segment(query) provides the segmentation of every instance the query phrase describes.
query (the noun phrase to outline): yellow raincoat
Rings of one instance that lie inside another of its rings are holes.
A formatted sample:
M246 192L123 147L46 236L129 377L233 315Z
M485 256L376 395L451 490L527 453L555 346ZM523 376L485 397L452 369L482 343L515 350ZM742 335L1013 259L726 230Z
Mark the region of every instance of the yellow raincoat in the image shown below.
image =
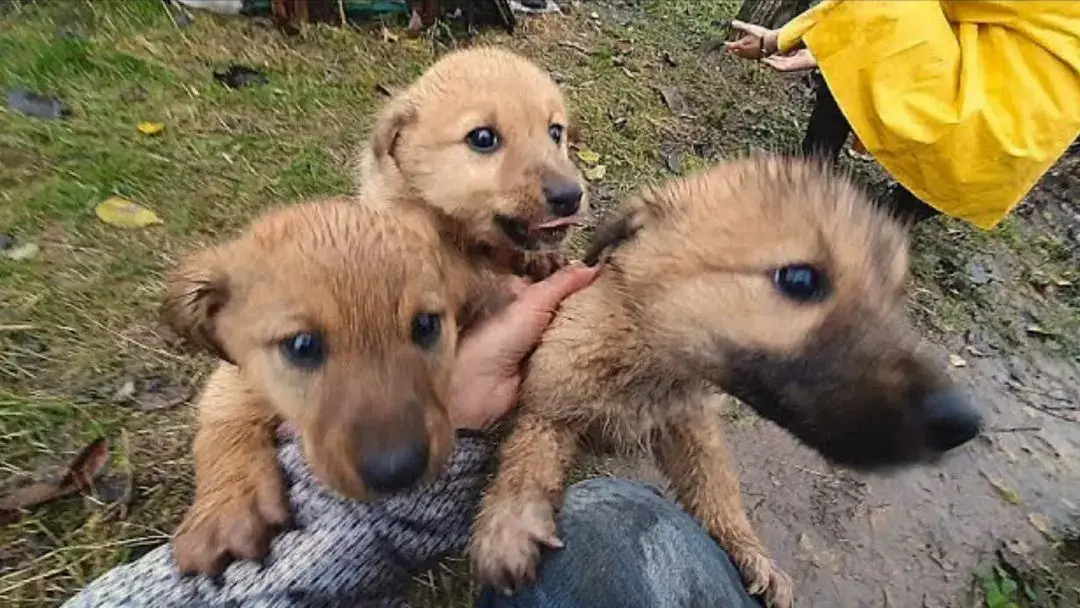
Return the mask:
M1080 0L826 0L786 24L780 31L778 45L786 53L802 40L816 57L825 80L856 134L879 162L903 185L936 209L988 230L1001 221L1080 134Z

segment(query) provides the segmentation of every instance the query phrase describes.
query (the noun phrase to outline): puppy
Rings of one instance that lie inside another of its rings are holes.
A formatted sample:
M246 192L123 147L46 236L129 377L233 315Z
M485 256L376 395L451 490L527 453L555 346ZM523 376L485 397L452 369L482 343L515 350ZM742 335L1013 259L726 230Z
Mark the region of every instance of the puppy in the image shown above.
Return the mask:
M567 300L530 360L513 434L502 448L500 468L481 505L470 546L471 560L481 581L507 590L534 580L542 546L559 547L554 514L562 495L567 471L585 439L598 446L650 450L679 499L730 554L753 594L763 595L771 606L792 604L792 581L768 556L742 509L737 476L725 451L720 411L734 395L836 463L866 470L927 461L977 435L981 419L933 363L915 352L916 340L901 318L908 249L902 231L843 180L794 161L772 159L735 162L650 190L626 204L616 219L601 227L587 262L595 262L607 247L611 253L596 283Z
M177 333L225 360L212 375L198 403L200 428L195 440L196 499L175 535L175 555L180 571L219 574L233 557L256 559L265 555L273 532L288 524L290 510L275 456L274 430L284 420L298 431L305 455L319 481L346 496L360 500L413 485L439 471L453 446L454 432L445 404L458 331L468 307L471 269L459 252L449 246L425 211L404 206L361 204L348 200L326 200L281 208L259 219L239 239L195 253L168 279L164 314Z
M407 197L425 204L432 212L453 222L463 246L488 258L497 269L542 279L566 262L559 251L571 227L581 222L587 203L580 174L569 157L567 136L570 117L562 92L548 74L534 64L510 52L493 48L478 48L450 53L431 66L417 81L389 101L375 123L369 145L358 158L360 192L368 198Z
M475 49L448 54L407 89L390 101L375 123L368 146L358 160L361 193L354 204L383 207L378 213L393 213L397 208L409 222L438 227L424 234L449 248L443 254L465 265L456 279L470 290L458 325L469 324L507 303L505 277L514 272L542 279L564 263L559 248L570 227L579 222L585 203L580 177L568 154L566 128L569 118L564 98L552 79L535 65L511 53L494 49ZM200 429L196 436L196 499L174 537L175 558L181 572L217 574L234 558L258 559L266 555L271 537L288 521L288 506L281 476L272 457L273 431L281 416L263 394L253 390L229 354L216 348L212 340L198 340L227 361L211 376L200 405ZM348 441L344 434L336 444L323 443L309 452L314 470L329 485L354 498L364 497L370 487L392 490L379 482L362 484L356 466L357 446L365 441L361 434ZM436 242L403 243L395 255L408 256L417 248L436 247ZM187 328L170 313L181 332L200 339L202 329ZM429 463L441 462L445 446L430 450ZM394 370L389 367L377 384L394 384ZM377 246L389 249L394 245L381 236ZM340 427L339 431L361 433L361 428ZM301 424L302 437L322 437L316 430L305 435ZM369 432L383 434L378 424Z

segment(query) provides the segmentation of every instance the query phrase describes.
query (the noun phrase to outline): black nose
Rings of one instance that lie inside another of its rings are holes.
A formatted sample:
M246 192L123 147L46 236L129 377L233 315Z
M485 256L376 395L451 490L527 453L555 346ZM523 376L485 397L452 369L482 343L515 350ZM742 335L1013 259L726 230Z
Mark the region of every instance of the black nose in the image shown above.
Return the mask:
M560 182L544 185L544 193L547 203L553 214L559 217L571 217L579 211L583 192L579 185L571 181Z
M377 493L390 493L408 488L416 482L425 472L428 460L429 450L427 443L414 442L404 446L366 457L361 462L360 472L365 485L371 490Z
M981 428L982 418L963 396L951 391L932 394L925 398L922 404L927 435L928 447L940 452L944 452L962 445L977 436Z

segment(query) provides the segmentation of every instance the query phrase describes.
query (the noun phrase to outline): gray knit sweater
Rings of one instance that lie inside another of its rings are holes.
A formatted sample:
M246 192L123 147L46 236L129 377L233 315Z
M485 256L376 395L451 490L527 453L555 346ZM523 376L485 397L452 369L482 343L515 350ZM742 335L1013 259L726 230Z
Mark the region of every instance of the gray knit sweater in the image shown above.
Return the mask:
M161 608L184 606L320 607L353 606L390 607L404 605L403 595L413 572L441 557L464 549L475 510L491 463L492 445L478 436L460 436L457 449L442 477L411 492L370 504L349 501L331 494L314 480L296 441L288 440L279 448L279 462L287 480L296 528L279 536L273 543L269 559L262 567L252 562L234 562L216 582L205 576L181 578L176 571L170 544L161 546L132 563L117 567L93 582L63 606L143 606Z

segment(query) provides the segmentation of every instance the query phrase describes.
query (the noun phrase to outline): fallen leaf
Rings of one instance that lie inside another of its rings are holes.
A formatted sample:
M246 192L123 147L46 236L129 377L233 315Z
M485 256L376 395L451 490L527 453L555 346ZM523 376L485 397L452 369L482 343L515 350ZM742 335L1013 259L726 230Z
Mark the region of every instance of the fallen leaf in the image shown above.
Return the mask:
M590 181L598 181L603 179L606 175L606 166L601 164L593 167L585 168L584 173L585 177Z
M40 247L34 243L25 243L11 247L3 251L4 256L14 261L23 261L31 259L37 256L40 251Z
M214 78L223 85L229 88L236 89L250 86L267 84L269 80L267 76L261 72L253 68L236 64L234 64L223 70L218 70L213 73Z
M165 123L155 122L140 122L137 126L137 130L144 135L156 135L163 131L165 127Z
M1073 282L1065 279L1056 278L1052 280L1056 286L1061 287L1068 287L1073 285Z
M997 492L1001 498L1011 505L1019 505L1023 503L1023 499L1017 491L987 476L987 479Z
M1036 513L1029 513L1028 518L1029 522L1041 533L1049 539L1053 541L1050 521L1046 516Z
M113 396L113 401L118 403L127 402L133 399L137 392L137 388L134 379L128 379L117 389Z
M956 354L950 354L949 357L950 364L954 367L966 367L968 364L966 360L960 356Z
M24 88L13 88L6 91L6 99L9 106L14 110L27 116L38 118L52 119L67 118L71 114L70 110L62 100L34 92Z
M589 149L582 149L577 152L577 155L581 161L589 165L594 165L599 162L601 157L600 154Z
M674 87L659 87L660 94L666 106L673 112L677 114L681 114L685 113L687 109L687 105L680 91Z
M1054 337L1056 334L1037 324L1026 326L1025 331L1030 335L1041 337Z
M0 512L11 512L29 508L90 488L103 470L110 457L109 443L105 438L99 438L87 446L71 461L65 474L59 480L38 482L16 489L0 499Z
M628 54L632 52L633 48L632 42L628 40L617 40L614 45L614 49L617 53L624 54Z
M100 220L110 225L122 228L140 228L163 223L162 219L152 211L140 205L119 197L110 197L95 207L95 213Z

